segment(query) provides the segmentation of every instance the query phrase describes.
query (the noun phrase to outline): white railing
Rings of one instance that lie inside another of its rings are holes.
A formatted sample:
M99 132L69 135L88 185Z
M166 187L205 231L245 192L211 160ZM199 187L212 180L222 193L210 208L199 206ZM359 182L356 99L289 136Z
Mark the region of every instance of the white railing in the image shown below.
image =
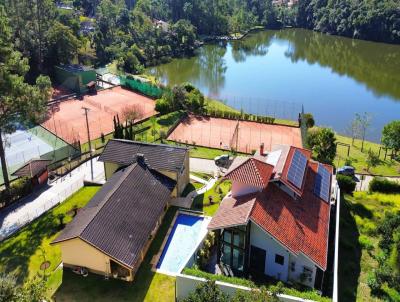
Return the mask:
M33 210L30 210L26 213L12 221L12 223L6 223L1 227L0 232L0 241L4 240L13 234L26 225L30 223L48 211L52 208L66 200L69 197L83 187L84 183L82 177L59 192L57 192L55 196L50 197L39 205ZM16 211L13 212L16 213Z
M341 200L340 189L338 185L336 188L336 219L335 238L335 242L334 263L334 274L333 293L332 300L335 302L339 301L338 298L338 269L339 265L338 261L339 255L339 236L340 216L340 212Z

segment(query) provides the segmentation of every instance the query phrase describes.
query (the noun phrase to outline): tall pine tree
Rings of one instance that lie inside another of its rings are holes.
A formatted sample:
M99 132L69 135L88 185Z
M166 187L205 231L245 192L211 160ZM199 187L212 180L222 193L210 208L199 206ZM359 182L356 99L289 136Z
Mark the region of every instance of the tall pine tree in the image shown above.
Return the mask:
M5 156L4 135L12 133L15 131L18 124L23 124L41 119L47 111L46 103L50 97L51 83L49 78L41 76L36 79L36 85L31 85L25 82L25 76L29 70L28 60L22 57L22 54L16 50L12 42L12 35L7 16L4 7L0 5L0 157L5 186L9 189L9 181L7 165Z

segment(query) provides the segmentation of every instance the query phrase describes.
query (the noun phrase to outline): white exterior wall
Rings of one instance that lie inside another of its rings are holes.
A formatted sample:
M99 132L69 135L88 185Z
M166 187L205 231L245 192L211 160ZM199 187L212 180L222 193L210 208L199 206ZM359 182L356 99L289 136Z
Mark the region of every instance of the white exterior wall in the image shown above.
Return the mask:
M233 198L234 197L240 196L260 191L260 188L256 187L254 187L238 182L234 181L233 180L231 190Z
M290 257L290 262L295 262L294 269L294 271L291 270L291 266L289 262L289 280L295 281L296 282L300 282L300 276L303 272L303 268L306 267L312 271L311 277L311 281L309 280L304 281L303 284L310 287L314 287L315 278L317 269L314 263L305 256L303 254L299 254L298 256L291 254Z
M307 280L303 284L313 288L316 274L316 267L314 263L302 254L296 255L292 253L271 236L263 230L255 223L251 222L250 237L250 244L266 251L266 257L264 273L275 278L285 282L292 280L291 281L301 282L299 278L304 266L312 270L311 281ZM282 265L275 263L275 254L278 254L284 257L284 264ZM294 271L291 270L291 262L295 262Z
M286 282L288 281L289 261L289 257L290 252L263 230L255 223L251 222L250 233L250 244L266 251L266 258L264 272L266 275L271 276L282 281ZM275 263L275 254L278 254L284 257L284 264L282 265Z

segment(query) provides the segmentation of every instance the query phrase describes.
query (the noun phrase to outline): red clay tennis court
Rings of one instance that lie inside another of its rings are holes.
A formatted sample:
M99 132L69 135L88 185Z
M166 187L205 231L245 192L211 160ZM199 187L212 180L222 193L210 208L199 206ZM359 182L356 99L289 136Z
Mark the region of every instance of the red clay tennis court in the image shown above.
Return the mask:
M118 86L113 88L100 91L95 95L87 95L81 100L75 99L61 102L51 105L49 119L42 124L45 128L62 138L69 143L73 143L77 141L83 143L88 142L86 122L83 107L89 108L88 117L91 140L100 137L102 133L106 134L110 133L114 130L113 117L118 114L122 123L122 112L126 107L133 108L142 115L141 119L147 118L156 114L154 100Z
M203 146L230 150L233 148L240 152L249 153L258 149L261 143L264 143L266 151L271 150L272 145L281 144L292 145L298 147L302 147L301 132L299 128L287 126L270 124L264 124L246 121L238 121L226 119L196 116L192 115L182 121L174 131L169 135L168 139L174 141L181 142Z

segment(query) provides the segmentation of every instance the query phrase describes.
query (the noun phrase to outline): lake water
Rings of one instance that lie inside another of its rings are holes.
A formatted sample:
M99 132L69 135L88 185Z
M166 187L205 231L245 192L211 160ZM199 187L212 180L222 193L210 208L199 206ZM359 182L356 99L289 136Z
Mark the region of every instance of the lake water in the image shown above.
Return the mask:
M198 49L195 56L190 58L175 59L169 63L148 69L147 72L159 77L161 81L172 85L188 81L192 83L208 96L223 100L229 105L252 113L272 115L282 118L296 119L303 105L305 112L313 112L318 125L331 127L340 133L345 133L355 113L367 112L372 114L372 124L368 132L368 139L379 141L382 128L389 121L400 118L400 46L356 40L340 37L326 35L302 29L287 29L278 31L265 31L253 33L240 41L224 42L206 45Z

